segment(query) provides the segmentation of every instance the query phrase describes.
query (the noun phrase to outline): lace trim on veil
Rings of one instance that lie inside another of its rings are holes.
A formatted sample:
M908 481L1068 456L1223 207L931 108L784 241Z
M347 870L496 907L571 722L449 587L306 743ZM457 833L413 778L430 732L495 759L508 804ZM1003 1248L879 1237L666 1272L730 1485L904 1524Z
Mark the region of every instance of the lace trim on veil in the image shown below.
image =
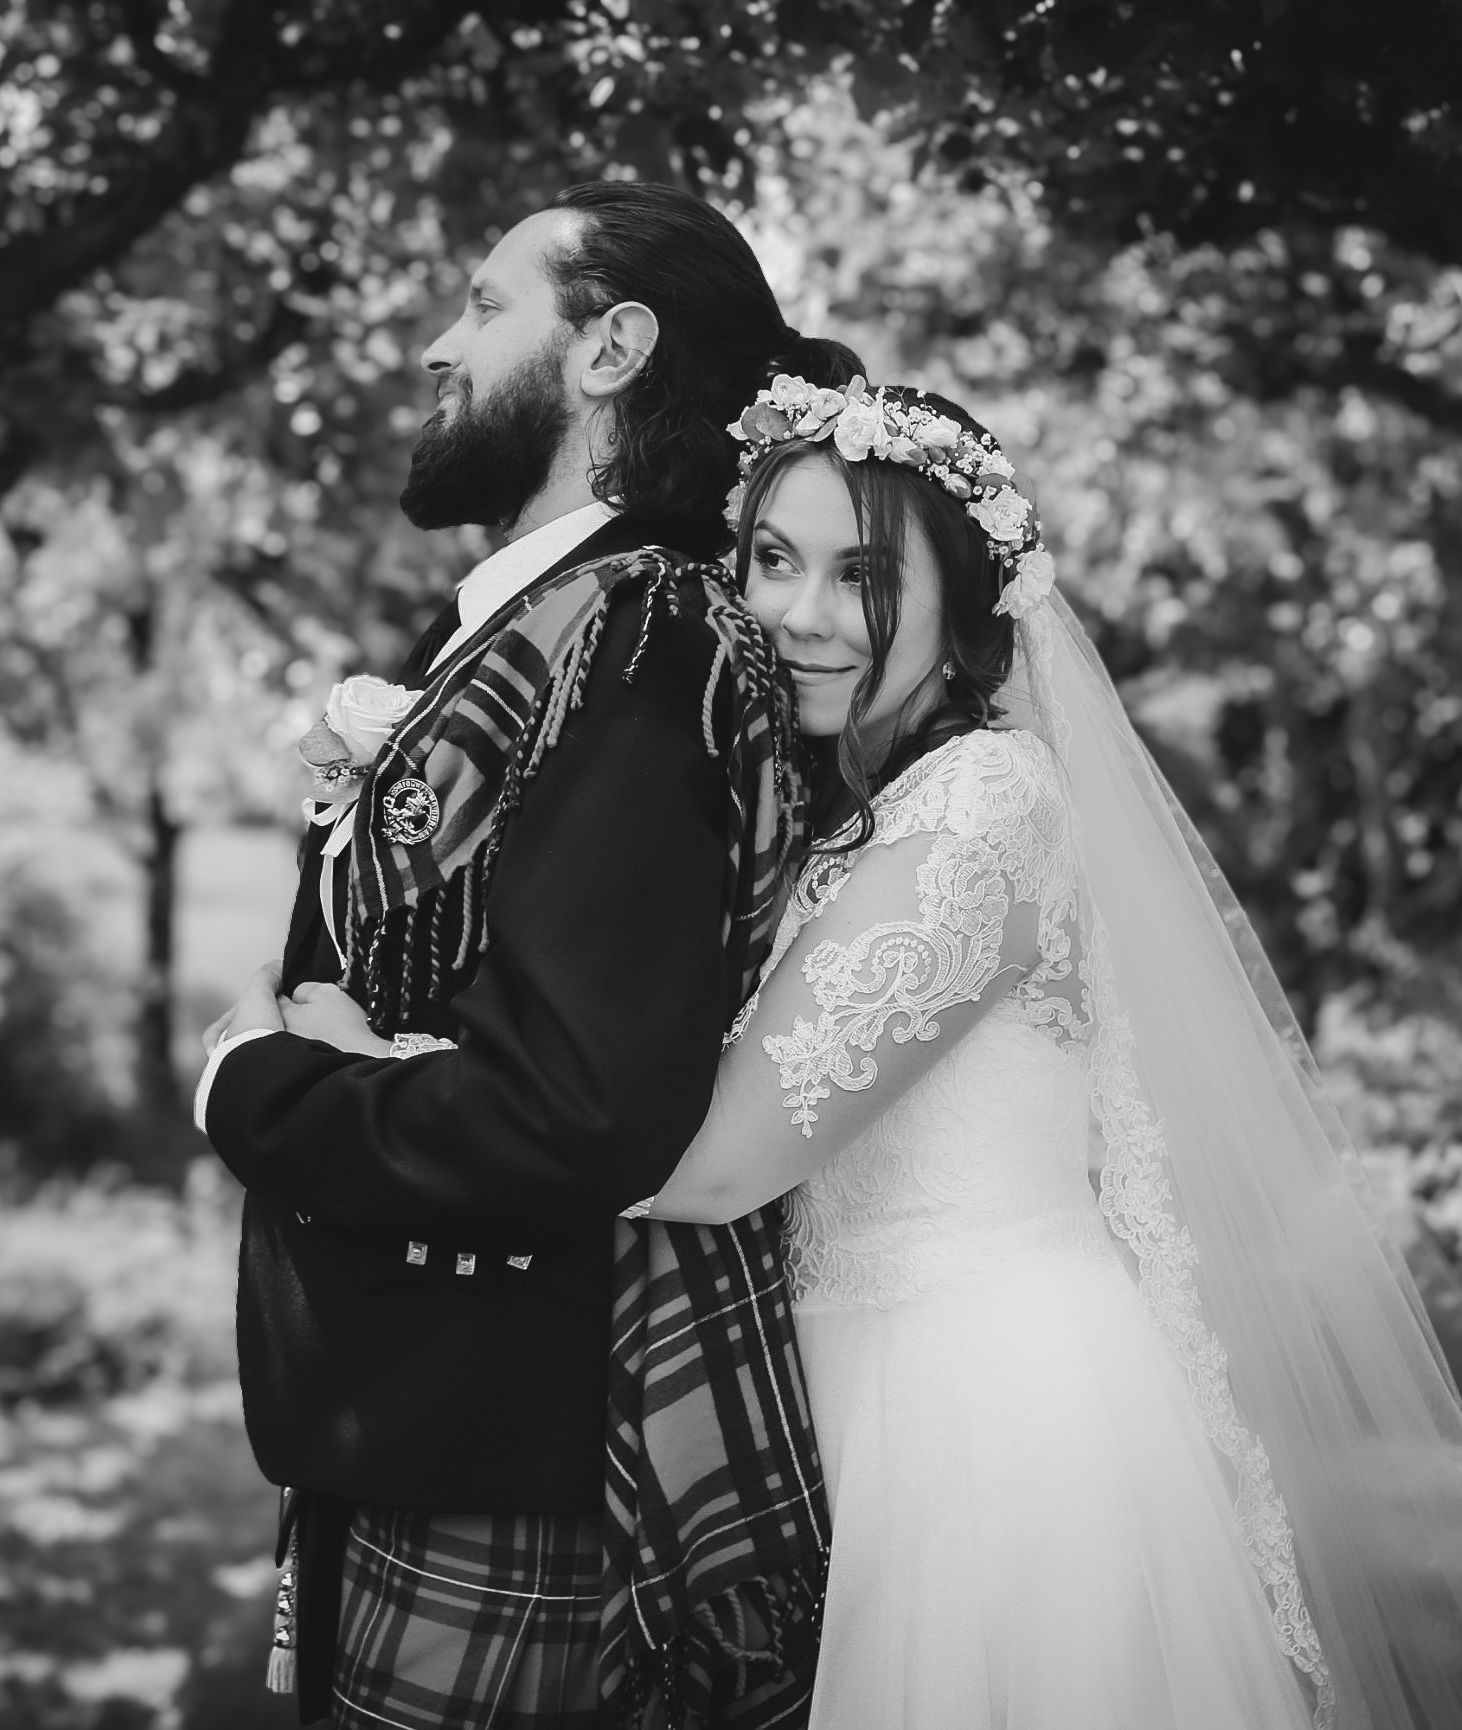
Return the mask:
M1091 1046L1092 1103L1109 1153L1100 1178L1100 1205L1115 1234L1131 1249L1138 1263L1140 1295L1186 1373L1198 1413L1210 1440L1232 1465L1238 1485L1235 1508L1244 1547L1265 1588L1283 1651L1315 1687L1315 1730L1332 1730L1336 1701L1329 1670L1298 1578L1292 1526L1263 1444L1242 1422L1232 1393L1225 1350L1206 1322L1194 1274L1200 1258L1191 1236L1170 1210L1171 1188L1164 1170L1168 1154L1162 1129L1141 1095L1132 1061L1130 1027L1117 1002L1101 923L1094 918L1089 932L1090 978L1097 1027Z
M1086 944L1080 972L1091 999L1090 1069L1092 1106L1108 1153L1100 1176L1100 1206L1115 1235L1130 1248L1137 1261L1140 1297L1186 1373L1198 1415L1212 1444L1230 1462L1237 1482L1235 1512L1245 1550L1265 1590L1282 1650L1315 1691L1314 1730L1334 1730L1336 1705L1334 1685L1298 1575L1292 1524L1264 1445L1240 1418L1230 1383L1227 1353L1207 1322L1194 1274L1200 1259L1194 1241L1173 1210L1165 1133L1141 1090L1133 1058L1133 1035L1117 992L1105 928L1096 909L1088 904ZM1031 681L1030 698L1048 742L1063 761L1071 728L1053 690L1050 623L1041 608L1018 629ZM1080 827L1073 832L1080 857Z

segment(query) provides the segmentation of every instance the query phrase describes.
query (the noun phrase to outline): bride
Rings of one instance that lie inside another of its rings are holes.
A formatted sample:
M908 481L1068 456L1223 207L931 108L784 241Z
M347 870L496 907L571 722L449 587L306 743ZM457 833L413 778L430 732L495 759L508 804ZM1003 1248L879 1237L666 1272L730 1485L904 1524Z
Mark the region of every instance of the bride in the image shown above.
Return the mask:
M814 761L815 846L796 883L759 991L734 1028L706 1125L648 1212L666 1220L726 1222L790 1190L786 1228L798 1332L834 1514L813 1721L820 1730L1396 1730L1462 1723L1462 1426L1453 1386L1407 1276L1375 1227L1361 1177L1248 924L1129 726L1087 639L1057 595L1036 516L993 437L952 403L905 388L822 390L783 376L741 417L742 481L732 499L746 599L791 668Z

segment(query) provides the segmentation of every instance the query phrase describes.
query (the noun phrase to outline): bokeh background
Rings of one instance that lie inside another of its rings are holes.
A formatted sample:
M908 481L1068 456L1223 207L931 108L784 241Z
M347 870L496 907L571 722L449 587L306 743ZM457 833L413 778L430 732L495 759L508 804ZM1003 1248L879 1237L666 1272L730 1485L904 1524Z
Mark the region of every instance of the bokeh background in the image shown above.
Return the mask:
M879 378L915 380L960 398L996 430L1035 488L1066 590L1094 633L1140 727L1257 922L1401 1235L1455 1364L1462 1354L1462 360L1462 19L1440 0L501 0L11 0L0 8L0 1620L0 1722L31 1730L244 1730L292 1721L260 1688L271 1588L272 1504L240 1433L230 1330L238 1197L186 1120L201 1030L283 933L302 780L292 747L345 672L385 672L486 543L478 533L417 534L394 504L430 394L415 362L496 236L570 180L613 174L694 185L744 226L795 324L852 342Z

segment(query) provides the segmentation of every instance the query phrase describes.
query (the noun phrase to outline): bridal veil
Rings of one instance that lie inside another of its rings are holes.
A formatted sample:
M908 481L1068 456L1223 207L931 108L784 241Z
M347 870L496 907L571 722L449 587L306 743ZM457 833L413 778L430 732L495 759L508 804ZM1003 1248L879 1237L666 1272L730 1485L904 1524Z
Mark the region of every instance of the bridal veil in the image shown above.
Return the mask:
M1303 1038L1248 920L1136 734L1090 641L1066 603L1056 596L1018 622L1016 671L1001 698L1009 724L1031 727L1053 747L1069 778L1092 937L1083 967L1096 1027L1092 1049L1093 1132L1104 1214L1131 1254L1143 1298L1185 1370L1201 1419L1228 1473L1247 1552L1265 1587L1279 1640L1308 1683L1317 1730L1451 1730L1462 1721L1462 1416L1457 1391L1407 1270L1386 1238L1355 1152L1325 1096Z

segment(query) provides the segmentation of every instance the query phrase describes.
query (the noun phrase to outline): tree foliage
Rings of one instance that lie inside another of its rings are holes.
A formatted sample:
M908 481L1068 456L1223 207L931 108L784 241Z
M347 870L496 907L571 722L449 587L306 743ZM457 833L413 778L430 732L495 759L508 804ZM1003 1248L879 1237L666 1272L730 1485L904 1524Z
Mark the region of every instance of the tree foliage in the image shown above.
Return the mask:
M630 173L700 185L750 222L801 324L845 332L886 377L920 375L966 399L1029 458L1064 570L1157 753L1254 913L1296 999L1312 1013L1341 987L1436 995L1455 970L1462 717L1452 690L1462 639L1454 572L1462 549L1462 172L1457 133L1462 50L1455 0L1401 0L1383 12L1340 0L498 0L13 0L0 19L0 687L12 737L93 765L97 815L145 861L203 804L251 814L281 805L279 764L321 686L346 667L385 670L476 542L410 533L395 508L407 449L427 404L412 360L494 235L575 177ZM166 968L155 954L143 1004L167 1000ZM165 1062L166 1028L153 1028L153 1070ZM247 703L267 724L230 725Z
M974 73L974 88L945 91L946 114L934 124L938 147L976 185L1001 162L1033 173L1063 225L1119 244L1166 232L1185 245L1234 245L1270 228L1364 226L1384 231L1398 244L1442 262L1462 262L1462 111L1462 14L1451 0L1402 0L1383 8L1357 0L1070 0L996 0L995 5L931 7L919 56Z
M170 414L233 390L300 341L330 340L337 305L372 261L425 278L441 251L502 223L566 178L614 167L723 185L744 177L753 157L755 104L844 62L864 112L897 111L923 147L973 188L991 182L1032 186L1065 227L1113 246L1155 233L1225 248L1270 229L1292 234L1301 255L1341 227L1365 226L1430 259L1462 263L1462 27L1454 0L1403 0L1385 9L1345 0L981 0L521 0L241 0L15 0L2 22L5 203L0 208L0 330L8 349L0 485L47 452L86 440L99 403ZM1356 363L1375 362L1381 333L1359 318L1350 343Z
M808 321L829 321L867 356L878 378L916 378L974 407L1029 470L1064 585L1086 617L1137 721L1249 909L1302 1013L1313 1016L1328 995L1361 982L1398 1000L1458 1014L1456 909L1462 902L1462 717L1455 676L1462 647L1462 443L1456 429L1392 388L1387 371L1346 368L1341 359L1356 304L1370 300L1397 335L1397 371L1416 332L1446 330L1447 275L1364 229L1340 230L1298 283L1298 308L1276 293L1276 278L1297 273L1291 245L1273 231L1226 250L1156 241L1115 251L1054 221L1033 198L990 187L977 194L911 171L911 150L830 97L786 114L791 148L766 154L758 218L765 250ZM1272 326L1279 318L1320 362L1296 368ZM1429 352L1456 371L1457 340L1447 336Z

